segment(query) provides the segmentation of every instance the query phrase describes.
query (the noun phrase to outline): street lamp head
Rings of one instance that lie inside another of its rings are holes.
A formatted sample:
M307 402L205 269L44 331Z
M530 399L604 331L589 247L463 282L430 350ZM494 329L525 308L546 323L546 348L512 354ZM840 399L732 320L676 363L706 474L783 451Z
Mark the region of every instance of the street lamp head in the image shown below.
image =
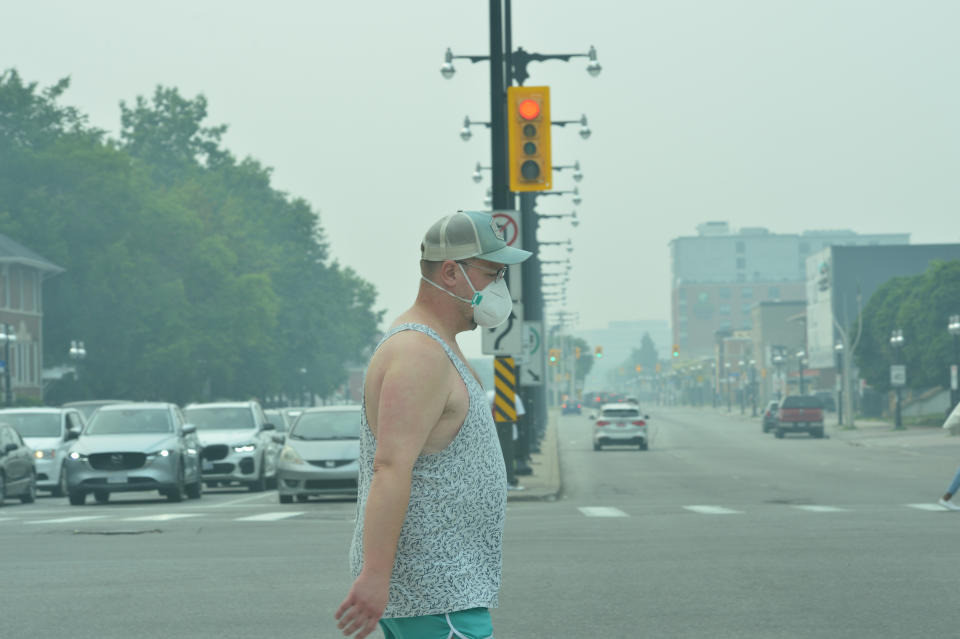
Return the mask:
M464 124L459 133L462 140L466 142L470 140L472 136L472 133L470 129L470 120L468 116L465 116Z
M444 57L445 62L441 67L440 72L445 79L451 79L455 73L455 69L452 62L453 60L453 54L451 48L447 47Z
M478 162L475 169L474 173L472 174L472 178L475 183L480 183L482 180L481 168L481 164Z
M960 315L953 315L949 317L948 330L951 335L955 337L960 336Z
M579 219L578 219L576 211L573 211L572 215L571 216L571 225L575 228L579 226Z
M602 68L597 59L597 53L595 48L592 44L588 53L590 60L586 68L591 77L597 77L601 72Z
M835 345L835 350L838 352L842 352L844 349L843 343L838 341Z
M580 120L581 126L579 133L581 137L585 140L589 138L592 133L588 125L586 115L582 113L582 116Z

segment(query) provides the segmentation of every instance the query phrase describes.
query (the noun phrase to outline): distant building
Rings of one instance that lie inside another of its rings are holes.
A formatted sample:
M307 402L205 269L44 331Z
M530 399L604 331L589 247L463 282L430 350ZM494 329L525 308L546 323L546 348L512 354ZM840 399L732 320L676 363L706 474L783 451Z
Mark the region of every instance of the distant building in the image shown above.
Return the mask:
M796 364L796 354L805 349L805 301L779 302L759 302L752 308L753 328L751 332L752 348L757 368L757 384L758 402L762 405L772 399L777 399L791 392L790 382L792 377L794 382L799 379L798 371L804 369Z
M676 238L670 242L671 260L671 316L672 342L678 345L683 358L709 357L715 349L715 331L749 331L753 321L751 308L758 302L804 300L807 257L830 245L874 245L909 244L910 234L861 235L849 230L816 230L795 234L776 234L763 227L745 227L734 233L727 222L708 222L697 226L697 236Z
M583 390L599 390L605 388L608 374L616 368L631 355L633 349L639 349L644 333L649 333L661 359L668 358L672 347L668 323L662 320L638 320L634 321L611 321L605 329L583 330L575 330L575 336L586 340L592 349L598 346L603 346L603 358L594 362L594 366L586 381L587 387ZM592 350L589 356L594 356Z
M9 361L4 361L4 366L8 366L14 402L19 397L42 399L43 326L42 287L44 279L62 272L63 269L6 236L0 234L0 322L9 326L16 340L9 342ZM5 353L4 343L0 341L0 359L4 359ZM0 374L0 382L6 384L6 372Z
M933 260L960 260L960 244L931 244L925 245L873 246L830 246L812 255L806 261L807 346L809 357L809 367L817 369L835 369L835 346L839 339L836 322L847 331L859 316L858 293L862 307L866 305L871 295L886 282L895 277L917 275L925 272Z

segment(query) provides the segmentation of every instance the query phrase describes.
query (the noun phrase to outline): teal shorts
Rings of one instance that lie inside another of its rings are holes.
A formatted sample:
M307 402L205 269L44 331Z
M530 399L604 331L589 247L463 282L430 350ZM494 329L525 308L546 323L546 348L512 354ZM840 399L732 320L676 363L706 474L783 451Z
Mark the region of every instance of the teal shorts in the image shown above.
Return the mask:
M386 639L493 639L493 632L491 616L488 608L474 608L450 613L413 617L386 618L379 620Z

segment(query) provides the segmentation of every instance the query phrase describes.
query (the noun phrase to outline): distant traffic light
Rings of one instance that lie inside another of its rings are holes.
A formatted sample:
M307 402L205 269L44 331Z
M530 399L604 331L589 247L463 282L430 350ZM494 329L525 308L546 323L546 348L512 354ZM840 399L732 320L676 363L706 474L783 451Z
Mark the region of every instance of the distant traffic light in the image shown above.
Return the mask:
M581 349L579 346L575 347L575 359L579 360L581 356Z
M549 349L549 361L550 365L557 365L560 354L560 349Z
M507 88L508 125L509 186L511 191L545 191L552 189L552 180L550 100L549 87L545 86L535 87L512 86Z
M596 346L595 349L595 355L598 359L603 357L603 347L601 346Z
M637 365L635 368L636 372L638 373L642 373L643 369L643 366L641 365Z
M676 344L673 345L672 356L675 358L679 357L679 346Z

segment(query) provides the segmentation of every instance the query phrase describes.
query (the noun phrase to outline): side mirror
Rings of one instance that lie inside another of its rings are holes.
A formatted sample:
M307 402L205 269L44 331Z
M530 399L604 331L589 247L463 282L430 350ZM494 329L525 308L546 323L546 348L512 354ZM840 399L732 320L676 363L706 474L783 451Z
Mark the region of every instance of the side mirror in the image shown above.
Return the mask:
M266 431L274 431L276 430L276 426L274 424L270 423L264 423L261 428L261 430Z
M281 444L285 443L285 436L282 434L276 434L272 436L272 440L277 444Z
M191 434L196 432L197 428L195 424L189 423L185 423L182 428L182 433L185 435Z
M597 418L597 414L595 413L590 413L589 418L589 419L594 420L598 419Z
M648 415L644 415L644 419L647 420L651 419L650 418L650 416Z
M73 429L71 429L66 432L65 438L64 436L64 441L71 441L79 439L80 435L81 435L81 431Z
M12 452L18 449L19 448L18 444L14 443L9 443L5 446L4 451L7 453Z

